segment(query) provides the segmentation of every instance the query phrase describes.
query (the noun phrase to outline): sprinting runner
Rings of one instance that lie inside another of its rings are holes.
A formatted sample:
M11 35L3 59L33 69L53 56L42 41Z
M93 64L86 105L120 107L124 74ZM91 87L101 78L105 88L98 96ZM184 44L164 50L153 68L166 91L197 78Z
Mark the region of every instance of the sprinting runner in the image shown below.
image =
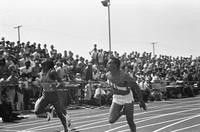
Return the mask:
M146 106L142 99L142 97L140 89L134 80L127 74L120 70L120 60L116 58L112 58L108 61L107 66L107 70L108 70L107 74L107 78L110 83L111 83L113 92L113 98L109 113L109 123L115 123L120 117L120 116L125 114L126 116L127 121L130 128L131 132L136 132L136 126L133 120L134 106L133 100L134 102L134 100L132 91L134 90L138 97L140 107L146 110Z
M39 114L52 111L53 110L48 107L47 109L47 107L49 104L53 106L59 119L60 119L62 124L64 128L64 132L68 132L68 127L70 127L71 123L69 117L69 116L64 108L63 104L61 102L58 97L57 90L57 88L62 87L61 85L62 85L61 79L59 78L57 73L54 68L54 64L53 61L49 60L47 60L42 63L42 69L41 76L39 80L39 83L43 90L42 92L42 96L36 101L35 108L35 114Z

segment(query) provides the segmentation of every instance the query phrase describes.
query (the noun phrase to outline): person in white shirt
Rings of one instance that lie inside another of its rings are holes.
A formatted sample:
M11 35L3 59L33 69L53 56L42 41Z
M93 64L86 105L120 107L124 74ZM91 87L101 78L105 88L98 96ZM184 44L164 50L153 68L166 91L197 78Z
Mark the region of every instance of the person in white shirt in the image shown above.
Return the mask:
M97 105L100 106L104 104L105 103L106 95L105 89L104 91L101 87L101 85L100 85L96 86L96 87L94 95L94 98Z

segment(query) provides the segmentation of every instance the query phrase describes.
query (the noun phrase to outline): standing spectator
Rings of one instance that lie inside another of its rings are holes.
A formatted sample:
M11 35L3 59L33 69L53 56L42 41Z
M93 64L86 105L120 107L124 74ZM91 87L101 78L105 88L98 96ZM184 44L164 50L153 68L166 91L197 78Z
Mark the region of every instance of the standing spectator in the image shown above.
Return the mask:
M57 54L57 50L53 48L55 47L52 45L51 45L50 49L51 47L50 52L51 58L56 59Z
M91 54L91 58L92 58L91 62L94 64L98 64L98 52L96 48L95 48Z
M8 65L6 64L6 60L4 54L4 52L1 48L0 50L0 79L4 79L2 80L8 79L6 78L10 75L7 74L9 74L8 69Z
M15 104L16 90L18 86L18 79L19 77L17 69L12 65L11 64L8 68L8 70L9 70L11 74L10 75L6 80L6 87L7 85L6 92L8 100L11 104L12 108L12 110L16 110Z
M90 63L86 66L85 71L85 79L86 81L91 80L92 80L93 76L92 64Z
M31 109L30 101L31 95L32 97L33 92L30 86L31 85L29 85L32 80L31 72L32 74L32 68L30 64L30 61L26 61L25 64L25 66L23 67L18 68L20 69L20 77L23 78L23 83L25 83L24 96L24 104L25 102L24 108L27 109Z
M104 54L103 49L100 49L97 56L98 56L98 59L99 69L102 69L100 70L104 69Z
M33 97L39 97L39 90L40 90L37 86L36 84L35 86L36 80L36 78L40 77L39 76L40 71L41 73L42 68L41 68L39 60L35 60L35 66L32 67L31 76L31 80L33 85L32 86L33 93Z
M47 47L47 45L45 43L43 48L44 49L42 49L44 54L44 58L49 58L49 53Z

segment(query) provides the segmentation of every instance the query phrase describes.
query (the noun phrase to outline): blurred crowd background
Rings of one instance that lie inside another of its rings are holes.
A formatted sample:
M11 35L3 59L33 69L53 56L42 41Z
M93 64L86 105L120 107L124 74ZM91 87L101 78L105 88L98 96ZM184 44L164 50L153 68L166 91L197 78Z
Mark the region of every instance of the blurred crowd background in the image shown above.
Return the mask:
M84 49L84 50L88 50L88 54L90 54L91 58L87 59L78 54L75 54L71 51L65 50L64 53L59 53L53 45L42 44L34 42L14 42L6 40L3 36L0 41L0 104L9 103L13 111L20 111L33 109L35 101L41 96L41 89L37 84L37 79L41 71L41 62L46 59L52 59L55 65L55 68L65 85L60 91L65 105L74 104L105 105L110 104L112 97L112 91L106 79L106 65L110 57L115 57L121 59L121 69L132 77L136 79L138 84L142 91L145 102L174 98L192 97L199 94L200 80L200 57L193 58L192 56L187 57L179 56L175 57L166 55L152 55L152 53L132 51L131 53L125 53L120 55L117 51L107 51L98 47L98 44L93 44L93 47ZM134 101L138 101L136 97Z

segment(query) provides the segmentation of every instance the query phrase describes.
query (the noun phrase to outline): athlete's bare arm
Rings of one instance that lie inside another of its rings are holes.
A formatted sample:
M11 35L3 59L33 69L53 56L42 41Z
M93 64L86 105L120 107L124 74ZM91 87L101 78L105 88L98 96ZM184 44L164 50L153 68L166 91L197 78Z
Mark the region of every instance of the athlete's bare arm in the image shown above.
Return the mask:
M144 109L145 111L147 108L143 100L141 91L139 87L135 81L133 81L135 80L131 78L128 74L124 74L123 78L125 79L123 80L126 80L128 84L128 85L133 92L135 92L138 98L140 107Z

